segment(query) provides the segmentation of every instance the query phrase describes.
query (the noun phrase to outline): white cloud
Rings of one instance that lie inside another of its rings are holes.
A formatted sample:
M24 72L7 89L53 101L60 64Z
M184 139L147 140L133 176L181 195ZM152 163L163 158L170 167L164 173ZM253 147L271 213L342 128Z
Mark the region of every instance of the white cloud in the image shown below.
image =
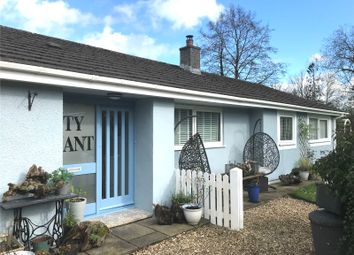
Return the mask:
M209 20L216 21L218 17L225 7L221 4L217 4L216 0L152 0L150 8L152 9L152 13L157 15L161 18L167 19L173 23L173 28L191 28L199 24L203 18L208 18Z
M92 34L88 35L84 38L83 42L97 47L105 48L111 50L125 53L137 56L156 60L167 55L171 55L175 49L171 49L168 45L164 44L159 44L152 38L146 35L142 34L130 34L126 35L119 32L115 32L110 26L106 25L102 32Z
M137 7L138 7L137 5L129 4L124 4L120 5L116 5L114 8L114 11L118 13L118 14L124 16L121 18L127 20L125 21L130 21L135 20L136 16L135 17Z
M324 59L322 55L320 53L316 53L314 54L309 58L309 62L319 62L323 60Z
M19 25L25 29L34 32L38 32L56 35L62 35L68 32L70 25L86 25L96 20L92 14L82 13L80 10L70 7L66 1L60 0L53 1L43 0L11 0L9 1L1 2L0 7L6 10L3 16L4 20L11 21Z

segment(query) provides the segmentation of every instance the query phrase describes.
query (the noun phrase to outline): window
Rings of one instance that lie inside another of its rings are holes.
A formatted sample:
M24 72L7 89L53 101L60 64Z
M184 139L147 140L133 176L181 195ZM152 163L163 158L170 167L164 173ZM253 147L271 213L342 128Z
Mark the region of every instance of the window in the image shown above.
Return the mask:
M280 140L283 141L293 140L293 128L292 130L293 122L293 118L291 117L287 117L281 116L280 119Z
M194 109L177 108L175 111L175 125L179 123L175 131L175 146L183 146L188 139L194 134L198 132L200 135L206 147L217 146L221 146L221 120L222 116L221 111L214 110ZM194 116L191 119L190 116Z
M278 114L278 140L279 148L287 149L290 148L295 148L296 144L296 129L295 125L296 121L295 115L291 114Z
M324 119L320 118L310 117L309 120L309 131L310 141L314 142L329 141L329 127L330 129L329 123L329 119Z
M175 131L175 145L183 145L192 135L192 123L193 119L191 118L187 118L188 116L192 116L192 110L184 109L175 109L175 124L176 126L179 121L179 125L177 127Z
M318 139L318 120L314 118L309 118L309 132L310 140L313 140Z

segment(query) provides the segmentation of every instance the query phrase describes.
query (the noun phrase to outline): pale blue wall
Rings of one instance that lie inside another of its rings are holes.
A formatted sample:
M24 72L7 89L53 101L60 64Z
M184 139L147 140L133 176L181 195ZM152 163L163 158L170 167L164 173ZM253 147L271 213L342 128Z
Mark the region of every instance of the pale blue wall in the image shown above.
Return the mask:
M161 204L168 204L175 189L174 162L174 135L173 131L174 125L174 102L171 100L148 99L146 100L137 100L135 108L136 114L136 119L135 124L136 134L135 177L135 206L148 211L152 212L152 204L160 203Z
M278 143L277 130L277 110L263 109L228 108L223 108L224 124L224 146L216 148L207 148L206 150L212 172L224 172L224 165L230 161L242 162L243 149L246 142L253 132L254 126L257 120L261 117L262 121L261 126L263 131L271 136L276 143ZM294 166L299 157L299 152L298 147L291 149L280 149L280 162L278 167L275 172L268 176L270 181L278 179L279 175L289 173ZM323 146L313 146L310 148L314 150L316 158L323 156L333 148L333 144L329 145ZM175 167L178 167L179 151L175 151ZM255 131L260 131L258 127Z
M174 157L174 102L171 100L154 100L153 107L153 203L168 204L170 203L171 197L175 190Z
M137 100L135 107L135 152L136 150L135 159L135 204L137 208L143 209L148 211L152 211L153 195L153 133L153 100L145 100Z

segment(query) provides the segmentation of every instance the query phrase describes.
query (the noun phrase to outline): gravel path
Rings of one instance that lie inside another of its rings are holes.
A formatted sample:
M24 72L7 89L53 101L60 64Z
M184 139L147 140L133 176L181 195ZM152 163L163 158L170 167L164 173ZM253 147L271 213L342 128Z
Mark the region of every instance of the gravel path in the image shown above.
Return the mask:
M316 209L316 205L301 201L289 198L279 198L258 207L245 211L245 227L241 232L232 231L212 225L206 225L186 233L178 235L173 238L148 247L133 254L228 254L268 254L266 255L278 254L285 255L314 254L313 250L310 223L308 219L308 213Z

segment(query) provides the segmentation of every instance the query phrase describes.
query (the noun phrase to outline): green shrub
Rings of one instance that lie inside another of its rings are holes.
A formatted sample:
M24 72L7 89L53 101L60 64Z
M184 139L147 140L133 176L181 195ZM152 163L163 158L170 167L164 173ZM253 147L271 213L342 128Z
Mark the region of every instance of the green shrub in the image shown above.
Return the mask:
M190 195L185 195L184 193L180 192L176 194L173 194L171 200L172 204L184 204L191 203L192 201L192 196Z
M341 243L341 250L340 254L354 254L354 180L354 132L349 132L345 133L341 132L337 132L337 145L335 150L331 152L326 156L316 161L314 167L315 171L319 174L323 181L327 182L330 189L336 194L343 204L344 214L344 234Z

